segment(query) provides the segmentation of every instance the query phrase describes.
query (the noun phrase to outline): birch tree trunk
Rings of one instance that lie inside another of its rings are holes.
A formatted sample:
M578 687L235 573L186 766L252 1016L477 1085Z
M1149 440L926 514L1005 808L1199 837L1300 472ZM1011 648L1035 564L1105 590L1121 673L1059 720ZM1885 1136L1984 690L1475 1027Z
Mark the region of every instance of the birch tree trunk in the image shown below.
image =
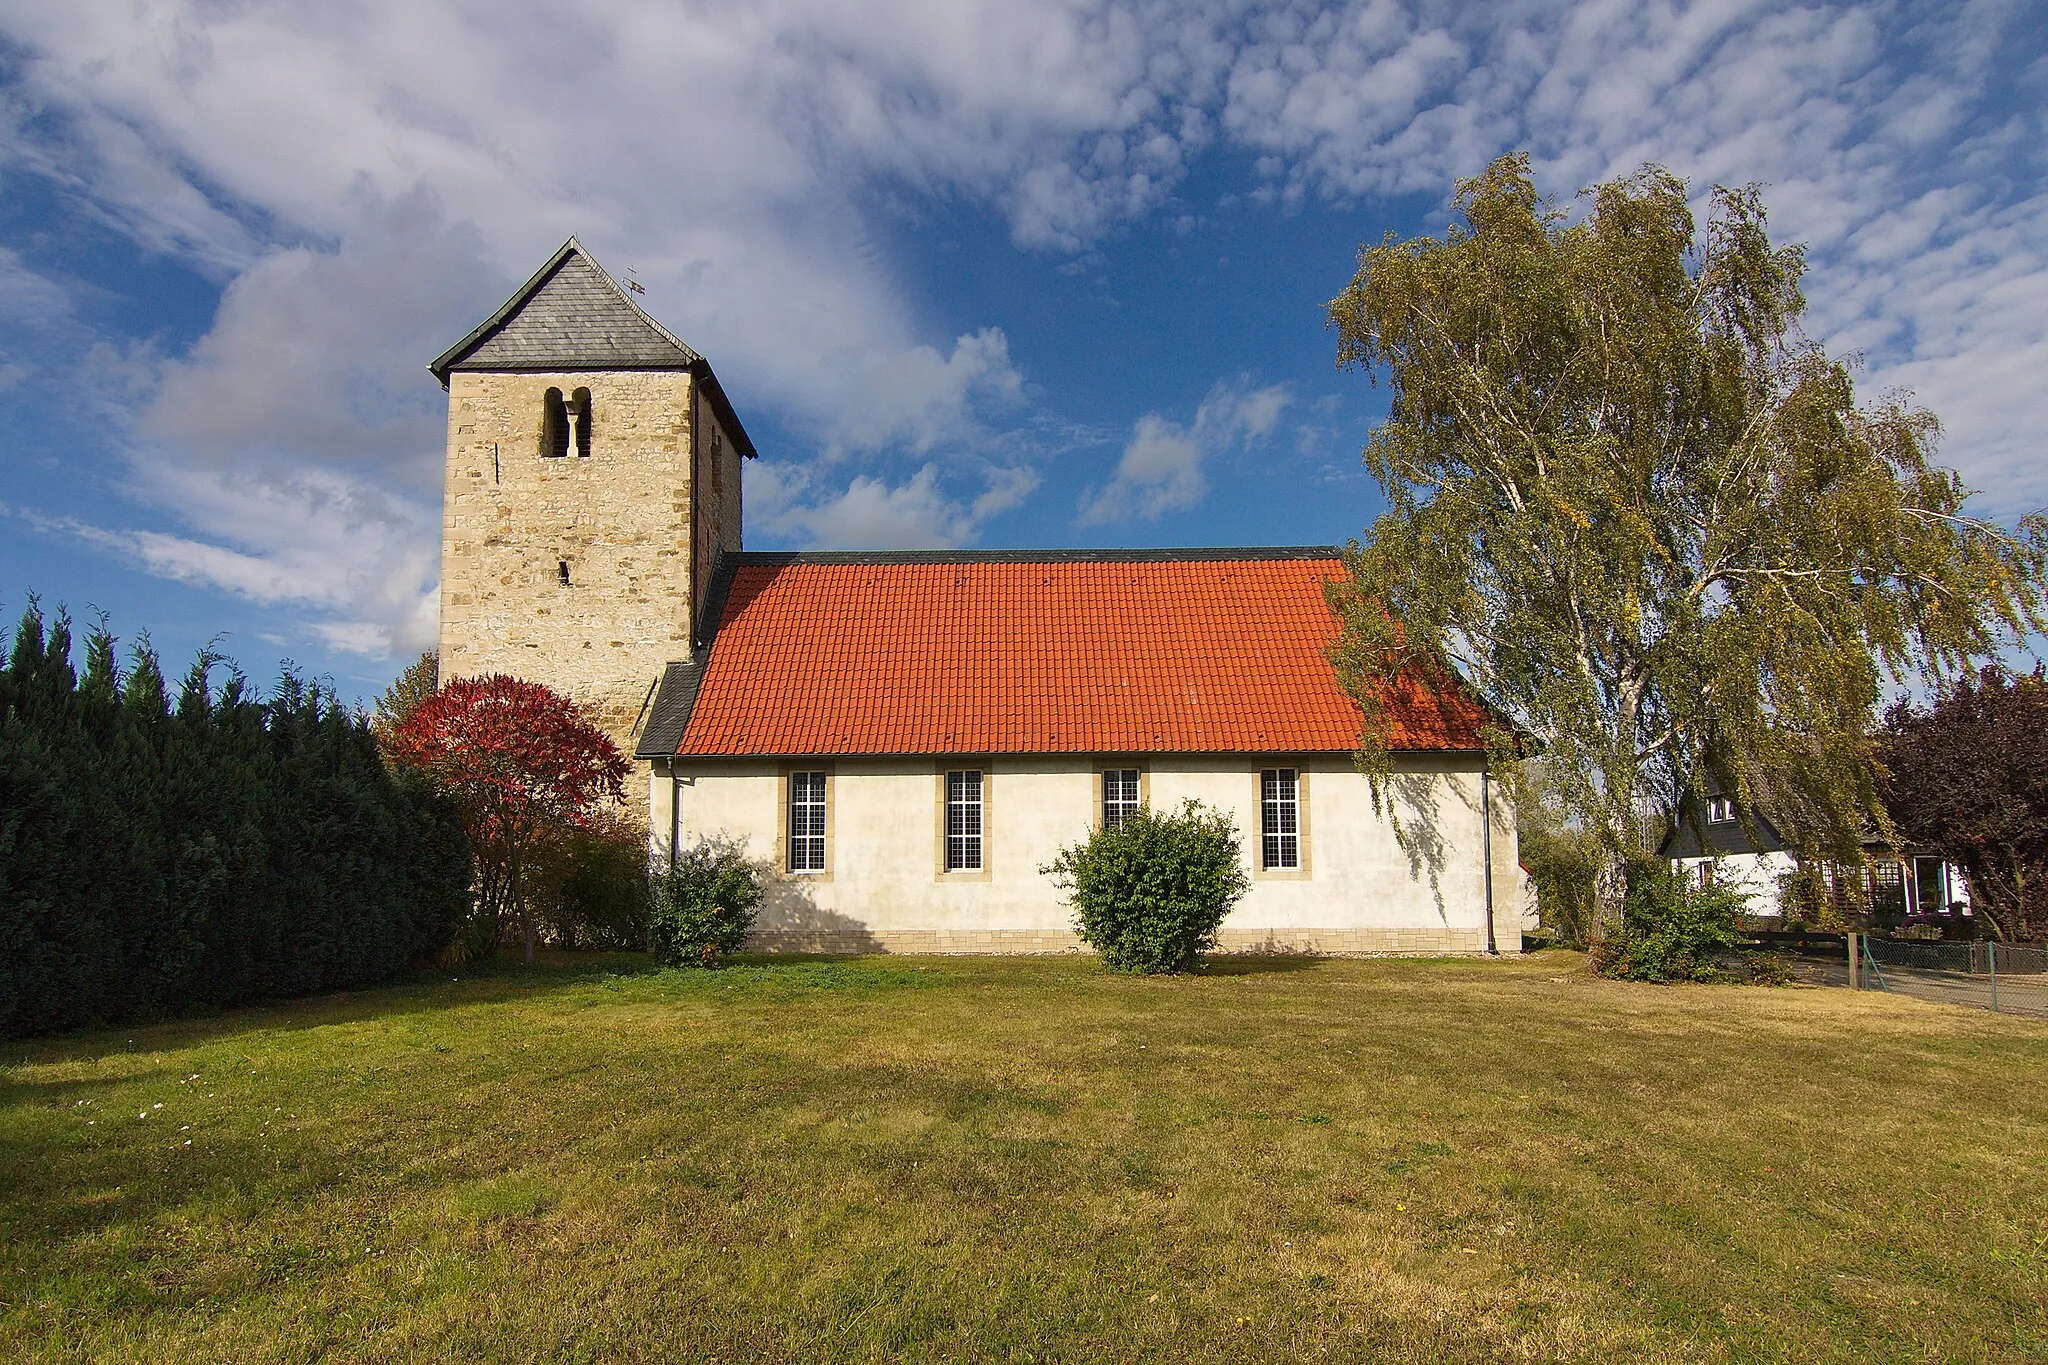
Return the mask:
M1609 853L1603 860L1595 878L1593 939L1603 938L1622 923L1628 881L1626 861L1617 855Z

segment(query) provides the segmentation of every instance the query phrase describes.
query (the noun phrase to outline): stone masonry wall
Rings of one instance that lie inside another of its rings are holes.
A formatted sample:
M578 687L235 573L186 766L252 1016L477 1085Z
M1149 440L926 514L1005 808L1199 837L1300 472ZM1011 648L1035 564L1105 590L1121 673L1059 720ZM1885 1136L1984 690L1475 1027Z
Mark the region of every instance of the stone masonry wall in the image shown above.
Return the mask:
M546 684L592 707L600 723L630 754L636 719L666 663L690 657L692 602L690 503L692 379L686 372L475 373L451 373L441 593L440 652L443 678L503 672ZM547 388L591 390L590 456L545 457L540 454L544 397Z
M741 549L740 480L740 453L716 417L712 404L701 399L696 408L698 425L697 460L698 492L693 504L698 523L694 563L695 581L708 591L721 555L735 553ZM698 622L699 634L709 631L710 623ZM704 603L700 595L698 609L703 611Z

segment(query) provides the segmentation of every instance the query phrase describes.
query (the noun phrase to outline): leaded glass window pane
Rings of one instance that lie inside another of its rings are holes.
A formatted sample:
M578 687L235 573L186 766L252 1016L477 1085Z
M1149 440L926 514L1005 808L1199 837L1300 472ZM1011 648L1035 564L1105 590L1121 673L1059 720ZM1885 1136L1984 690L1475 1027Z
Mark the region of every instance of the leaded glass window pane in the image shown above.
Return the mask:
M1300 866L1298 784L1298 771L1292 768L1264 769L1261 774L1261 836L1262 866L1267 869L1294 869Z
M946 773L945 867L947 871L981 870L983 863L983 774L977 770L957 770Z
M823 872L826 867L826 773L816 772L791 772L789 780L788 847L788 865L791 872Z
M1105 770L1102 775L1102 824L1105 829L1115 829L1138 810L1139 802L1139 772L1135 769Z

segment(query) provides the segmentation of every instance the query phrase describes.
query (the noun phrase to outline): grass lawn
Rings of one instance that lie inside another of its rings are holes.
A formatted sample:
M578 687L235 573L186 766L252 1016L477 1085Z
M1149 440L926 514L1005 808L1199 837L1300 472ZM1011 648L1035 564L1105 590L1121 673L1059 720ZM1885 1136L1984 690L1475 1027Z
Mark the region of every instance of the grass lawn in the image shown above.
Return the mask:
M1572 956L1503 962L1244 962L1186 980L1114 979L1089 960L917 959L751 962L717 973L653 972L630 958L560 960L162 1026L0 1048L0 1359L760 1360L2043 1361L2048 1348L2048 1023L1841 991L1627 986L1589 978Z

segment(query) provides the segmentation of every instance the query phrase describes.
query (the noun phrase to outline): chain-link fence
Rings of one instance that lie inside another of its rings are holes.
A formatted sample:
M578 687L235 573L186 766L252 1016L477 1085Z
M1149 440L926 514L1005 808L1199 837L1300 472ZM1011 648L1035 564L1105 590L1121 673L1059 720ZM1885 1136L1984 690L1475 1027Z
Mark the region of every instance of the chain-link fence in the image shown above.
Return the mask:
M2048 949L2014 946L1993 942L1957 943L1888 939L1856 934L1860 970L1850 972L1850 985L1931 1000L2007 1012L2048 1017Z

